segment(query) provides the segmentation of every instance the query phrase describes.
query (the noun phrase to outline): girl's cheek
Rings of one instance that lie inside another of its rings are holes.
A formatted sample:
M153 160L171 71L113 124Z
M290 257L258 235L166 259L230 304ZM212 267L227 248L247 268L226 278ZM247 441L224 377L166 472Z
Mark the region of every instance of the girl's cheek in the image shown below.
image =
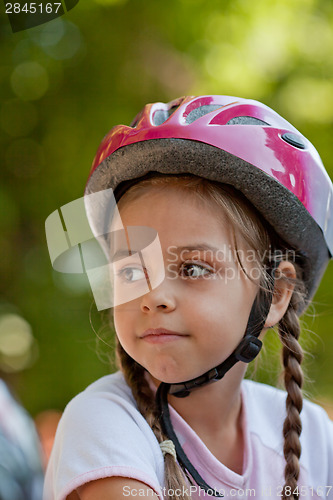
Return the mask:
M121 322L121 317L122 315L118 312L120 311L114 311L114 313L113 317L115 329L117 334L121 331L122 321Z

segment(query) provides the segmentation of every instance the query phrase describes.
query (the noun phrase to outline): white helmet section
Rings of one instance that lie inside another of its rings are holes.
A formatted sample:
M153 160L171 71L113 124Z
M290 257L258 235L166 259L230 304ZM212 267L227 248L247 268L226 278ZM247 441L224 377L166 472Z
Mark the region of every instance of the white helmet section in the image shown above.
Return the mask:
M86 273L93 294L97 309L102 310L126 303L146 294L161 284L165 277L164 262L158 234L152 227L124 226L121 219L112 189L108 189L82 197L63 206L48 217L45 224L47 243L53 268L58 272L67 273ZM100 216L101 208L103 213L110 215L106 218Z

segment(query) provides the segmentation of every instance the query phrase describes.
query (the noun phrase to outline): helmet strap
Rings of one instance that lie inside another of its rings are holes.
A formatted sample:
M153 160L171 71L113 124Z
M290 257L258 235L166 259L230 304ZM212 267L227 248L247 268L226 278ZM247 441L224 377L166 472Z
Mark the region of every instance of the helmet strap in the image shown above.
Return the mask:
M156 398L160 418L163 431L173 443L175 447L177 459L190 483L193 484L192 478L199 487L215 497L221 497L225 496L221 494L207 484L197 471L188 458L180 444L172 425L169 410L167 396L171 384L161 383L157 389Z

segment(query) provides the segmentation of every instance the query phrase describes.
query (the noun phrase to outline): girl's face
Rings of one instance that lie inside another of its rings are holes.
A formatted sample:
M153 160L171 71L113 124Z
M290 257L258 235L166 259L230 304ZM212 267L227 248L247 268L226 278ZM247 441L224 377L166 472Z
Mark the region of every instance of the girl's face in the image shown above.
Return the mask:
M123 226L150 226L158 232L164 259L165 279L158 287L138 298L114 308L114 321L118 338L125 351L159 381L170 383L182 382L200 375L224 361L233 351L244 335L251 308L258 291L258 285L248 278L230 253L234 249L231 228L217 216L218 208L200 202L193 196L171 187L161 190L151 187L149 191L137 199L124 205L120 212ZM120 273L129 287L145 275L127 265ZM254 275L252 263L243 258L242 264L249 275ZM245 256L247 249L240 247Z

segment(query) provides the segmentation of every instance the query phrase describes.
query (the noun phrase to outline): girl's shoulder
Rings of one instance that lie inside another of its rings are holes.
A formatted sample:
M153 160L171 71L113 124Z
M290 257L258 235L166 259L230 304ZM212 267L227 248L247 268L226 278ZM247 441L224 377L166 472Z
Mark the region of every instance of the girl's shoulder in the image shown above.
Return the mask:
M125 448L137 456L142 455L142 451L154 461L160 459L160 449L157 441L149 425L138 409L132 393L121 372L117 372L98 379L71 400L66 407L58 426L56 437L56 444L69 449L76 449L83 436L88 449L98 449L98 456L104 455L103 459L107 460L107 456L117 448Z
M259 421L261 424L266 420L279 422L281 418L286 416L286 401L287 395L286 391L272 386L250 380L244 380L242 384L243 391L243 395L249 415L249 422ZM326 412L321 406L310 401L304 397L303 402L303 407L301 413L302 420L307 423L322 425L330 427L333 425Z
M46 475L44 499L64 499L76 488L92 480L113 476L126 476L148 484L155 492L163 478L163 457L157 441L149 425L138 410L130 389L121 373L117 372L97 380L70 401L66 407L59 423L51 456Z
M93 382L89 385L80 393L71 401L73 401L77 398L87 397L91 397L95 395L99 395L100 397L115 396L123 397L129 401L134 402L134 399L132 395L131 390L126 382L123 374L121 371L117 371L117 372L104 376L100 378Z
M273 450L283 456L283 425L286 415L286 401L287 393L274 387L249 380L244 380L242 386L245 418L251 437L260 441L262 445ZM302 449L301 462L306 469L314 471L319 467L323 467L323 458L326 457L326 463L333 467L333 423L322 407L304 398L301 414L302 430L300 438ZM318 470L318 477L322 474L323 470Z
M73 421L76 415L80 415L82 421L85 414L90 422L93 417L97 419L96 421L102 420L104 415L115 425L118 419L121 423L123 416L128 415L132 419L141 423L145 421L137 409L137 405L131 391L124 378L123 373L119 371L103 377L95 381L85 388L82 392L78 394L69 402L65 408L62 419L64 421L68 420Z

